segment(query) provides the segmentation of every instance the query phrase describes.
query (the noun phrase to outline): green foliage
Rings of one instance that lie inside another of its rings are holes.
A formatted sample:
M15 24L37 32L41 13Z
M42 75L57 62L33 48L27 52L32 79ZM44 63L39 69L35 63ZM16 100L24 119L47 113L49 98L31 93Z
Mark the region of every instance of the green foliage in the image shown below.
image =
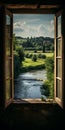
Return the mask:
M30 53L26 53L25 56L27 58L32 58L33 54L32 53L28 54Z
M25 59L22 64L22 71L25 71L23 72L33 70L45 69L45 64L44 60L40 59L36 59L38 60L35 62L31 60L33 59L29 58L25 58Z
M47 96L45 97L49 97L50 93L50 84L48 80L46 80L41 87L41 94Z
M38 58L46 59L46 55L42 54L43 53L39 53L38 56Z
M37 60L37 55L35 53L32 57L32 61L36 62Z
M21 38L17 37L16 38L16 39L20 45L22 45L24 49L29 50L35 50L35 48L38 52L38 50L42 50L42 51L44 54L47 49L49 53L51 51L52 53L52 46L51 48L52 44L54 46L53 42L54 44L54 39L53 38L45 37L35 37L31 38L33 37L29 38L28 36L28 38L24 38L20 37ZM44 41L44 46L43 44ZM45 45L45 43L46 43L46 44Z
M15 34L13 34L13 49L16 50L16 46L18 45L17 39L15 38Z
M34 53L37 53L37 50L35 48Z
M52 81L54 76L54 57L47 57L46 59L45 66L46 64L47 76L48 80Z
M50 84L50 93L49 97L52 98L53 98L54 88L54 56L52 57L48 57L46 60L46 66L47 74L47 78Z
M43 47L42 52L45 53L45 45L43 45Z
M16 50L19 56L20 60L20 62L24 61L24 51L22 46L17 46Z
M53 98L54 90L54 57L53 56L51 57L47 57L46 60L45 64L47 72L47 79L43 84L41 88L41 93L46 96L50 98ZM44 90L46 91L43 91Z
M18 74L19 76L20 70L20 66L21 68L20 64L20 60L18 54L14 54L14 79L17 78Z

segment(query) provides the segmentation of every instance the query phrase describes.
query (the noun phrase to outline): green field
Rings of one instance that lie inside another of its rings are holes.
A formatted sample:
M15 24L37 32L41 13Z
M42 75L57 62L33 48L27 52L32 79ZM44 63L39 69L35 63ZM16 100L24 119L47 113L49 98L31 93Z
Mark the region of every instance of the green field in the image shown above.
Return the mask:
M22 64L23 64L23 68L24 67L36 66L45 64L45 60L43 59L44 60L40 59L39 59L35 62L31 60L33 59L27 58L25 58L25 59Z
M22 63L22 68L23 70L27 70L28 71L34 69L32 70L40 69L44 69L45 67L45 59L37 58L37 61L34 61L30 58L25 58L25 59ZM52 57L53 55L53 53L41 53L47 56L45 57ZM31 53L35 54L32 52L31 52L27 51L27 54L29 52L29 54L33 54ZM37 55L41 52L37 52L39 53L34 53Z
M37 54L35 55L42 54L47 56L45 57L52 57L53 55L53 53L44 53L41 51L37 51L37 53L34 53L34 51L25 51L25 55L26 53L31 54Z

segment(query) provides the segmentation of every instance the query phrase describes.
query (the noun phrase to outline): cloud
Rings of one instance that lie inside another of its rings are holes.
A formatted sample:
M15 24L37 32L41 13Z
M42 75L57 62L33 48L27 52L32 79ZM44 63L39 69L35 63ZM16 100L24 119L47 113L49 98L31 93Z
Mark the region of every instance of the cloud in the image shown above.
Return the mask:
M51 25L54 25L54 20L52 20L50 21Z
M48 31L46 26L45 26L41 24L38 28L38 31L43 32L45 31L45 33Z
M18 19L16 22L15 20L13 26L14 30L13 28L15 34L18 36L27 37L32 37L30 36L34 37L37 36L52 37L54 36L54 20L53 19L49 20L48 19L45 23L44 20L43 18L43 20L38 18L33 17L35 18L29 18L31 17L27 18L29 17L22 19Z
M16 22L13 24L14 29L17 28L21 28L27 23L25 21L21 22L23 21L18 22L20 21Z
M19 32L24 32L24 29L20 28L16 28L15 27L14 32L18 33Z

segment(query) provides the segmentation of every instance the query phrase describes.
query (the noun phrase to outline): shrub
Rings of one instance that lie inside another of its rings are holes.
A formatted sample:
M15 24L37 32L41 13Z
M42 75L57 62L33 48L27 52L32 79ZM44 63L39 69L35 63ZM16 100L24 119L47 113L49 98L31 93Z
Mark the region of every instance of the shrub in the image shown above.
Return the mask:
M40 53L39 55L38 53L38 58L40 58L45 59L46 57L46 55L44 55Z
M34 53L37 53L37 50L35 48Z
M18 54L14 54L14 79L17 78L18 74L19 76L20 70L20 66L21 68L20 61Z
M48 80L46 80L41 87L41 91L42 95L46 95L44 96L48 97L50 96L50 84Z
M29 58L32 58L33 54L29 54Z
M29 58L29 53L26 53L25 56L27 58Z
M45 59L46 59L46 55L42 55L42 58Z
M16 50L19 56L20 60L20 62L24 61L24 51L22 46L18 46Z
M37 61L37 57L35 53L32 57L32 59L35 63Z

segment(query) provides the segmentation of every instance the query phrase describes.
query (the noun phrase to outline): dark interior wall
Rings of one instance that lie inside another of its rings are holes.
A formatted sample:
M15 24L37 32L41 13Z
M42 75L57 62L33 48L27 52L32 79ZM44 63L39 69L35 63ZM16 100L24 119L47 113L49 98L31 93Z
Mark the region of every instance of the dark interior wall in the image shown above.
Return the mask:
M33 4L37 3L41 4L39 3L44 4L48 4L46 5L51 4L62 4L62 1L64 4L64 0L31 0L33 1L29 0L0 0L0 2L4 3L8 4L6 3L11 4L9 3L13 4L11 3L16 4L20 4L18 3L23 4L23 3L26 4Z
M4 21L3 23L4 19L3 20L4 16L3 13L4 11L2 7L0 7L0 105L3 106L4 102L4 92L3 94L4 90L4 37L3 39L4 35Z

